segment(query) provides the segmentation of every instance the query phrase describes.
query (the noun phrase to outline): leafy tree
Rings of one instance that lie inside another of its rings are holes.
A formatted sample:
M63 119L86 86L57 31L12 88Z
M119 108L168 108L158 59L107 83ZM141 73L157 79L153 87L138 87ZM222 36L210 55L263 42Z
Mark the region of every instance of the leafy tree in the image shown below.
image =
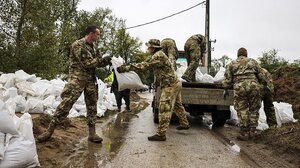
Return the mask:
M265 68L266 69L270 72L274 72L273 71L281 66L283 66L288 65L288 61L287 61L283 58L278 56L278 50L272 49L274 50L272 50L265 52L262 53L262 57L259 57L258 59L260 63L261 67Z
M79 0L39 0L35 1L23 0L2 0L0 10L2 11L0 15L1 23L1 29L0 34L5 36L5 41L3 44L3 49L9 49L11 53L9 57L1 54L7 60L11 57L9 64L5 67L3 67L3 71L8 72L22 69L28 73L35 73L40 76L47 78L50 78L59 72L61 67L56 63L61 62L58 52L59 48L58 35L58 27L62 17L67 13L71 11L76 12L75 8Z
M210 75L215 76L218 71L219 71L221 67L224 67L224 69L226 65L231 61L233 60L226 55L223 55L221 58L217 59L213 59L211 63L210 74Z

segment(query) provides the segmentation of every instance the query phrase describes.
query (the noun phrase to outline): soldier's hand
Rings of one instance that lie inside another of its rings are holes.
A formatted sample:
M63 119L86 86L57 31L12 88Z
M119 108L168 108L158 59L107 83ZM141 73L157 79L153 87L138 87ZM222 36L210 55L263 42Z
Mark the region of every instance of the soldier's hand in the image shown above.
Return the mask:
M223 92L223 97L225 101L226 99L229 95L229 93L227 89L226 88Z
M103 60L106 62L110 63L112 58L112 56L105 56L107 57L103 57Z
M117 71L120 73L128 72L126 70L126 65L120 65L122 66L117 67Z

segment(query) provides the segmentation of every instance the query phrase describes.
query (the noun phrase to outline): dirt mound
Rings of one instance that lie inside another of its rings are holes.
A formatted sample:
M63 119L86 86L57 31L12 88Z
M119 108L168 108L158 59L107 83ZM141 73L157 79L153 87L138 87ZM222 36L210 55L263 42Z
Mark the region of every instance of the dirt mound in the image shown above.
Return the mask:
M255 141L258 143L262 143L267 145L272 150L274 155L280 155L290 162L296 165L300 165L300 142L299 144L300 136L300 125L299 121L298 122L292 123L283 124L282 127L269 129L263 132L260 137ZM299 120L300 117L300 103L299 105L300 99L300 67L290 67L282 67L276 70L272 75L274 83L275 89L275 101L284 102L292 104L292 108L294 113L294 118Z
M285 66L278 69L272 74L275 90L275 101L287 102L288 103L292 104L295 119L299 119L300 117L300 103L299 105L300 99L300 68L298 67L294 67L288 66L290 67Z

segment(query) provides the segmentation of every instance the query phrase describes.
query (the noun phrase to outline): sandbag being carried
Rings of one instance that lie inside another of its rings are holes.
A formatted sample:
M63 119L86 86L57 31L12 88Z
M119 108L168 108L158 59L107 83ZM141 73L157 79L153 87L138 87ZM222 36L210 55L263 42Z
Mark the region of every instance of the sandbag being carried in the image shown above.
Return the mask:
M120 57L113 57L111 61L112 65L114 69L114 72L116 75L119 86L118 90L121 91L125 89L136 89L143 88L143 84L137 73L136 73L133 71L122 73L118 73L116 69L123 64L124 60Z

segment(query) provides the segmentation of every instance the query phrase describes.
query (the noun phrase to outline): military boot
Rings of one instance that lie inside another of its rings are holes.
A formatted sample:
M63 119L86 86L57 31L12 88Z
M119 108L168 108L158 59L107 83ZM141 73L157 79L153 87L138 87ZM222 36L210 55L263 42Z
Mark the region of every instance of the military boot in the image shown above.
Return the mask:
M48 141L51 137L56 127L56 123L52 121L51 121L46 131L47 132L45 132L37 137L38 142L43 142Z
M249 135L249 139L254 139L259 136L260 133L255 129L257 128L250 128Z
M237 137L238 140L244 141L248 141L249 139L249 130L243 129L240 130L240 135L238 136Z
M187 130L191 127L188 125L184 126L179 126L175 128L178 130Z
M149 136L148 139L150 141L166 141L166 136L164 135L161 136L156 134L152 136Z
M89 128L89 133L88 140L95 143L101 143L103 140L101 137L96 134L95 129L95 125L90 125Z

